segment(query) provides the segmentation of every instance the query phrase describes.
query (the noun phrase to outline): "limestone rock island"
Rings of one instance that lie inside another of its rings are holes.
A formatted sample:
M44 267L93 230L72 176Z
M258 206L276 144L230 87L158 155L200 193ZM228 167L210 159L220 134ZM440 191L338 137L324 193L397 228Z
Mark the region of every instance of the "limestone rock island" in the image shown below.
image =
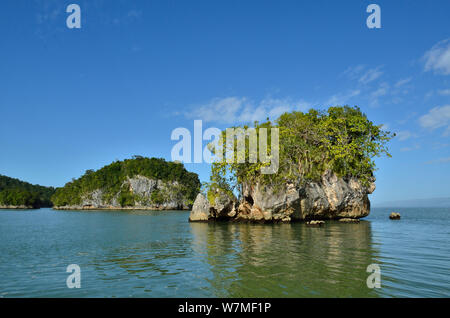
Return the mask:
M58 188L52 198L54 209L63 210L132 210L136 209L149 210L175 210L190 209L200 188L200 183L197 174L188 172L181 163L173 162L168 162L163 159L135 156L134 158L115 162L96 171L89 170L80 178L68 183L63 188Z
M370 214L370 202L368 197L375 189L374 164L373 157L383 155L390 156L386 144L394 135L369 121L359 108L346 106L342 107L331 107L326 111L311 110L307 113L299 112L285 113L274 122L254 123L257 136L262 128L279 128L279 163L278 172L271 174L261 174L261 168L265 163L234 163L227 161L217 161L212 164L211 180L207 185L206 191L197 195L189 220L193 222L224 220L231 221L262 222L287 222L300 220L304 221L334 219L346 222L354 222ZM251 134L235 135L236 142L225 142L226 133L224 130L220 142L224 151L233 151L239 142L249 144ZM245 151L245 159L249 158L248 146ZM249 127L243 126L243 131Z

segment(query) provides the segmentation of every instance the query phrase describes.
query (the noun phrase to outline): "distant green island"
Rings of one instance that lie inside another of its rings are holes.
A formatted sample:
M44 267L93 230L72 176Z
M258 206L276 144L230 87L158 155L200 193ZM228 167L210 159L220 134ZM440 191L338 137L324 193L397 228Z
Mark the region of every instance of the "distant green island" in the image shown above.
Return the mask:
M0 176L0 208L32 209L36 209L42 207L51 207L52 205L51 197L56 190L52 187L47 187L38 185L34 185L17 179L1 175Z
M0 176L0 209L33 209L43 207L52 207L56 209L93 210L97 209L114 210L142 209L157 210L190 209L200 189L201 185L197 174L187 171L181 163L175 162L169 162L161 158L148 158L140 156L133 156L133 158L114 162L96 171L92 170L87 170L84 175L69 182L63 187L57 188L35 185L5 176Z
M189 209L200 190L201 184L197 174L187 171L181 163L175 162L169 162L161 158L148 158L140 156L134 156L133 158L122 161L116 161L96 171L87 170L83 176L68 183L63 188L58 188L51 198L55 209L139 209L160 210Z

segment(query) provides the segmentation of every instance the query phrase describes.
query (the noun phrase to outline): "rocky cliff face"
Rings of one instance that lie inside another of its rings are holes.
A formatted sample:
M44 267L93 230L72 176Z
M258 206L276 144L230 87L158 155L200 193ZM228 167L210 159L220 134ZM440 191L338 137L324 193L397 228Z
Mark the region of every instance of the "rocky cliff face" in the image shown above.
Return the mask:
M97 189L89 193L83 195L79 205L63 206L55 206L54 209L63 210L99 210L103 209L112 210L130 210L134 209L149 210L186 210L191 208L189 201L181 191L181 186L177 181L169 182L164 182L160 180L151 179L139 175L128 179L123 183L122 188L127 188L132 199L132 204L124 206L120 203L120 191L111 197L105 195L105 189Z
M303 185L287 184L281 188L273 188L259 184L243 184L243 197L240 201L223 193L217 193L215 201L211 203L201 193L196 197L189 221L231 220L238 221L271 222L288 222L298 220L308 220L339 219L346 218L357 219L367 216L370 211L370 202L367 196L375 190L375 183L366 188L356 179L345 180L337 177L334 173L328 171L322 175L320 182L310 182Z

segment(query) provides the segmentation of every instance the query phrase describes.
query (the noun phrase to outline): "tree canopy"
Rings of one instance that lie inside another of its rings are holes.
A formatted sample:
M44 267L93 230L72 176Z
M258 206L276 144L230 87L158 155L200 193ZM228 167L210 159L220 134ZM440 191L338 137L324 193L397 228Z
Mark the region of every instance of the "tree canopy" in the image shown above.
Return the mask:
M119 202L122 206L126 206L134 201L131 194L128 189L123 189L124 181L137 175L140 175L154 180L171 181L178 181L181 185L179 190L188 198L193 201L198 193L200 188L200 182L197 174L187 171L181 163L172 162L168 162L161 158L148 158L140 156L135 156L131 159L127 159L123 161L116 161L96 171L92 170L87 170L83 176L77 179L67 183L64 187L58 188L52 198L52 200L56 206L77 205L81 203L82 196L93 192L98 189L103 189L104 200L111 200L115 195L119 193ZM156 203L162 200L156 193L151 195Z
M249 136L246 134L245 163L229 162L225 160L217 161L212 164L211 182L205 186L210 190L218 187L227 191L232 191L235 187L243 182L256 181L270 183L275 185L290 182L298 183L310 181L318 181L323 173L327 170L331 170L341 177L346 178L354 177L366 185L374 179L374 172L376 168L374 158L384 155L390 157L387 146L387 142L396 135L383 130L381 125L374 125L358 107L336 106L324 111L312 109L305 113L298 111L283 114L274 122L268 121L261 123L255 122L254 127L258 136L261 128L278 128L279 132L279 168L276 174L261 174L261 167L268 165L261 162L249 163ZM230 146L225 143L226 134L224 130L219 144L223 145L223 151L234 150L236 159L236 142ZM268 152L271 152L270 145L271 136L268 132ZM244 130L249 126L242 126Z
M37 208L42 207L51 207L52 204L50 199L55 190L53 187L47 187L38 185L34 185L17 179L1 175L0 176L0 205L13 206L24 206Z

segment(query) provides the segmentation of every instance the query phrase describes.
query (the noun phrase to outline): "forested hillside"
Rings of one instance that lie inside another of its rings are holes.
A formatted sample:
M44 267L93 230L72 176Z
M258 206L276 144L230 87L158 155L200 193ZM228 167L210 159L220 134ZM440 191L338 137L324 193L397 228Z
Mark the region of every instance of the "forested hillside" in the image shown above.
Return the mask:
M0 175L0 206L24 206L36 208L43 207L51 207L52 205L50 198L54 194L55 190L53 187L48 187L37 185L33 185L15 178L11 178L6 176Z
M117 197L118 203L122 206L133 206L137 200L141 199L131 192L129 186L126 181L136 176L140 176L155 180L159 180L165 182L177 182L179 185L176 192L188 200L193 202L200 189L201 185L197 174L187 171L181 163L171 162L166 161L160 158L149 158L138 156L134 156L133 158L122 161L116 161L96 171L91 170L87 170L83 176L77 179L67 183L64 187L58 188L52 198L52 200L55 206L73 206L81 204L85 196L91 194L98 189L102 191L102 201L108 202ZM154 191L151 195L151 199L152 203L162 203L165 199L159 191Z

